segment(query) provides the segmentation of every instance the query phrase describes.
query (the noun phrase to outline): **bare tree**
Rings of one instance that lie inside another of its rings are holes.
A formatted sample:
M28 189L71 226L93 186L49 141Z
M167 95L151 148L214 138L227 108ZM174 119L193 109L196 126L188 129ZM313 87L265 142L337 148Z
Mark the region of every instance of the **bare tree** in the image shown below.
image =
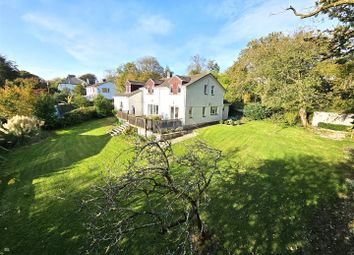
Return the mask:
M199 74L203 72L205 72L207 66L206 61L206 59L198 54L191 57L191 63L188 65L187 69L187 73L190 75Z
M354 5L354 0L337 0L333 1L323 0L319 0L318 3L317 8L312 11L308 13L299 13L293 6L289 6L287 9L287 10L291 10L294 14L295 15L303 19L306 18L312 17L324 12L325 12L330 9L337 7L349 5Z
M215 245L215 238L204 222L201 214L206 203L206 191L210 185L214 175L219 169L218 163L221 157L221 152L199 141L189 146L183 154L178 156L173 153L171 144L152 141L136 147L135 156L126 164L124 169L119 169L107 178L104 185L98 187L97 192L83 203L94 213L87 227L90 235L90 253L97 251L102 255L102 251L108 254L124 252L130 240L137 239L136 234L146 231L150 233L161 234L165 240L171 241L163 247L165 250L164 254L208 254ZM150 248L155 245L149 243Z

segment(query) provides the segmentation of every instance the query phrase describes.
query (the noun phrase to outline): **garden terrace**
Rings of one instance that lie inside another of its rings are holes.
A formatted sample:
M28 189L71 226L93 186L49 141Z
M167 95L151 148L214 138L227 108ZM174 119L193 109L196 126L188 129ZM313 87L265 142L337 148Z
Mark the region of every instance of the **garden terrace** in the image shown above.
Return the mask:
M166 120L152 119L145 116L137 116L133 115L120 111L118 111L116 116L121 119L125 120L126 121L131 125L140 128L151 131L154 133L162 133L166 131L171 129L182 128L182 121L179 119L172 119Z

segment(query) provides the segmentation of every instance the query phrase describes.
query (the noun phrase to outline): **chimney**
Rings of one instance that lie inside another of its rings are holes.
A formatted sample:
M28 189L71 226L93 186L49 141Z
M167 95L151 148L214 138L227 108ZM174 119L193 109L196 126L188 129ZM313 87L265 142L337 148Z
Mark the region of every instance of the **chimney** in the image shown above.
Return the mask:
M87 85L90 85L90 81L87 77L86 81Z
M171 78L173 76L173 72L171 71L167 71L167 77L165 78Z

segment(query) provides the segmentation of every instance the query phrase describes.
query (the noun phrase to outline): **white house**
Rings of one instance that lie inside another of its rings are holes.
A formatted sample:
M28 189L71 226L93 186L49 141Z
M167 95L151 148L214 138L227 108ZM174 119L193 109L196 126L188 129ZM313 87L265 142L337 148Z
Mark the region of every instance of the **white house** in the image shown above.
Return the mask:
M108 99L112 100L115 94L116 88L115 84L111 82L105 82L101 83L97 83L93 85L86 87L86 97L87 99L92 101L93 100L99 95L101 95Z
M58 85L57 89L60 91L66 89L70 91L72 91L77 85L81 85L81 86L85 87L89 84L84 81L78 78L74 75L70 75L70 74L66 77L68 78L63 79Z
M182 76L176 75L172 77L159 80L150 79L144 84L135 87L133 91L129 87L129 82L126 83L126 92L118 95L114 97L114 105L116 110L125 112L139 116L157 115L163 119L181 119L183 126L190 126L219 121L228 117L229 104L224 104L224 96L225 90L212 74L207 73L190 76Z

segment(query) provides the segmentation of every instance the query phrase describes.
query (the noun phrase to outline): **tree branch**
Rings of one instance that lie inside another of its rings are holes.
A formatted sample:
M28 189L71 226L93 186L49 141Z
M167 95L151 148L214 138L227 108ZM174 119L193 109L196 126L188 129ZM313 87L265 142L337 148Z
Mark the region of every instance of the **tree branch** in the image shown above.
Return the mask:
M354 5L354 0L338 0L340 1L333 2L326 5L319 6L318 8L309 13L299 13L293 6L289 6L286 10L291 10L294 14L294 15L299 17L302 19L312 17L326 10L336 7L344 5Z

